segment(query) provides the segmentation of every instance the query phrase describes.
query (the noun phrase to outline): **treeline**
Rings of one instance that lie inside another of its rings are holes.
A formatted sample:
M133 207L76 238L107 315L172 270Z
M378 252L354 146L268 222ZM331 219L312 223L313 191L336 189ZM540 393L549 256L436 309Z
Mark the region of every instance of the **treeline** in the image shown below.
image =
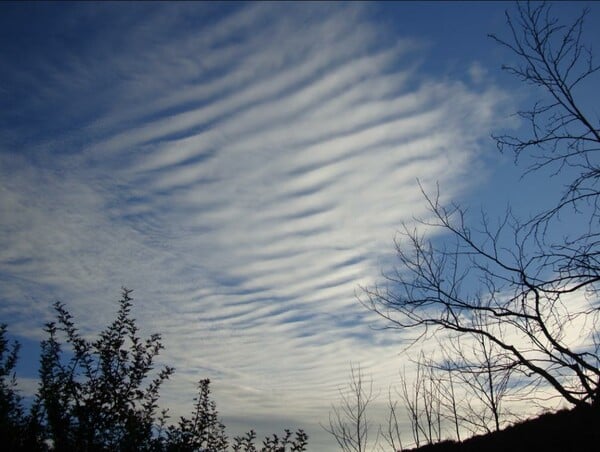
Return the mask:
M275 434L256 444L256 433L252 430L245 435L228 439L210 392L210 380L200 379L191 415L170 424L167 410L159 410L158 401L160 387L175 371L167 366L155 371L153 362L163 348L160 335L154 334L146 339L140 338L135 320L131 316L132 299L130 290L123 289L116 318L100 334L95 341L86 340L79 332L70 313L62 303L55 303L56 321L46 324L47 339L42 340L39 375L39 386L30 408L26 409L18 390L15 369L18 359L19 343L8 340L6 324L0 327L0 436L4 451L150 451L154 452L197 451L223 452L231 450L238 452L294 452L306 450L308 436L301 428L294 433L286 429L281 437Z
M446 441L406 450L406 452L477 452L481 451L492 452L527 452L536 451L553 452L597 450L600 445L600 431L597 427L600 421L600 413L590 407L581 406L570 410L564 410L554 413L547 413L535 418L523 421L499 431L472 437L462 442Z

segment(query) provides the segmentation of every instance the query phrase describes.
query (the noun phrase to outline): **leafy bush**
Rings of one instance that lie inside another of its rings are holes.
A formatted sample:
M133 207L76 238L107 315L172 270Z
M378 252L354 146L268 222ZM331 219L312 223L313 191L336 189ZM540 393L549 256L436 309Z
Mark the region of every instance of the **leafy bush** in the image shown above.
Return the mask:
M198 451L225 452L230 448L224 426L219 418L215 403L210 396L210 380L200 379L193 412L190 418L182 417L176 425L167 425L167 410L159 411L158 402L160 386L175 372L172 367L166 366L154 372L154 360L163 348L160 335L154 334L144 340L139 337L135 320L131 316L132 301L131 290L123 289L116 318L100 334L97 340L89 341L80 334L71 315L61 302L55 303L56 321L48 323L45 328L48 338L41 343L41 353L38 391L27 415L17 390L15 370L19 347L15 341L11 345L6 337L6 325L0 325L0 434L8 450L44 451L48 450L65 451ZM305 450L308 437L304 431L298 429L293 440L291 431L286 430L283 437L273 436L265 439L260 450L255 446L256 434L252 431L242 437L235 437L231 449L242 452L293 452Z

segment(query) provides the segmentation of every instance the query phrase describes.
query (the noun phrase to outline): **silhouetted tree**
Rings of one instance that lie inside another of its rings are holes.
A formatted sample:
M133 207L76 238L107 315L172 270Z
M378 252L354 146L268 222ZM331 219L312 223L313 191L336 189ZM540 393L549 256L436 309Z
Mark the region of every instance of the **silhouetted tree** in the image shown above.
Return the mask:
M2 324L0 327L0 438L4 439L4 446L11 450L19 449L24 432L25 418L21 398L17 390L15 370L18 356L19 344L13 341L12 346L6 336L6 325Z
M443 355L441 363L430 362L429 365L448 376L439 378L441 385L445 388L441 391L444 408L451 413L446 416L454 421L458 440L460 440L459 427L461 426L474 433L497 431L508 419L508 413L504 406L505 399L509 393L509 384L513 372L514 362L490 340L483 336L478 336L466 346L458 335L439 347ZM457 401L454 388L457 384L461 392L460 401Z
M517 159L524 155L530 157L533 162L526 171L536 171L546 168L565 175L565 168L573 168L571 183L566 185L562 197L550 209L542 211L532 222L539 227L546 224L551 219L568 208L575 209L597 223L597 200L600 193L597 183L600 167L596 155L599 149L600 139L599 118L593 118L587 113L577 90L600 70L600 66L594 64L591 48L582 41L584 20L590 10L584 9L580 16L571 24L561 24L558 19L552 16L549 4L536 2L517 3L517 11L515 15L505 14L511 35L506 39L490 34L491 38L514 53L518 58L518 63L502 65L504 69L525 83L538 88L543 96L530 109L519 111L518 115L529 123L531 133L521 136L503 134L494 136L499 149L512 151ZM582 270L587 274L587 267L576 260L569 267L579 278ZM592 236L586 235L577 238L580 243L589 242ZM571 250L580 255L582 251Z
M445 386L441 392L440 396L441 396L442 405L447 409L447 413L446 418L452 422L457 441L461 441L459 410L455 388L455 381L452 370L447 369L447 378L445 381Z
M270 437L264 438L262 452L284 452L288 451L288 445L290 452L298 452L305 451L307 446L308 438L307 434L301 429L296 432L293 438L290 430L286 429L283 436L280 437L274 434Z
M248 432L243 436L238 436L234 438L234 442L233 447L234 452L258 452L254 443L256 439L256 434L254 430Z
M383 452L387 450L398 452L403 450L403 442L402 442L399 416L398 409L398 400L394 400L392 396L392 392L391 389L388 393L388 415L385 427L380 429L382 438L386 445L380 444L379 449Z
M61 303L56 303L57 321L47 324L46 328L49 338L42 342L39 394L47 421L49 438L58 450L150 450L153 446L152 428L155 420L160 386L174 372L171 367L163 367L149 384L144 383L153 368L154 359L163 347L160 341L160 336L156 334L145 340L139 338L136 324L130 313L132 307L130 290L124 289L116 319L93 342L84 339L75 326L71 315ZM65 359L59 335L63 335L72 357Z
M339 388L340 400L339 406L333 406L329 416L329 424L321 427L333 436L342 451L347 452L366 452L369 442L369 434L372 426L369 421L367 409L370 403L374 400L372 380L365 382L361 369L351 366L350 379L347 388ZM377 438L374 443L377 444Z
M305 451L308 443L308 435L301 429L297 430L293 439L291 431L286 429L282 438L275 434L264 439L262 447L258 448L255 443L256 437L256 432L252 430L243 436L234 437L234 442L232 446L234 452L300 452Z
M573 404L600 406L600 346L598 322L598 284L600 280L599 175L600 126L587 115L577 96L580 85L598 71L589 50L582 42L584 13L570 25L562 25L552 15L549 4L518 4L516 15L506 14L511 35L509 39L493 38L516 53L519 63L505 67L522 80L541 89L542 100L520 115L531 122L531 134L523 137L502 135L496 138L500 149L513 149L517 157L528 154L534 163L528 172L554 167L555 172L573 178L558 201L529 220L519 221L509 212L495 227L485 214L477 227L469 226L466 210L456 205L442 206L438 194L424 196L432 214L430 219L421 222L428 229L446 233L445 240L430 240L414 227L404 225L396 244L399 265L397 271L387 275L387 285L366 289L361 302L390 322L388 326L417 332L417 338L425 338L442 331L449 331L483 341L501 351L511 368L527 378L532 385L543 384L552 388L565 400Z
M430 444L440 440L442 435L442 381L436 373L434 368L425 357L423 352L415 362L415 373L412 379L407 378L405 368L400 376L400 389L398 394L405 407L409 420L414 443L418 448L422 442Z
M199 382L198 387L198 394L195 400L194 412L191 418L182 417L177 426L170 426L167 433L168 437L168 451L196 451L201 450L216 451L226 451L228 446L227 438L225 435L225 427L220 420L216 408L216 404L210 397L210 380L204 379Z

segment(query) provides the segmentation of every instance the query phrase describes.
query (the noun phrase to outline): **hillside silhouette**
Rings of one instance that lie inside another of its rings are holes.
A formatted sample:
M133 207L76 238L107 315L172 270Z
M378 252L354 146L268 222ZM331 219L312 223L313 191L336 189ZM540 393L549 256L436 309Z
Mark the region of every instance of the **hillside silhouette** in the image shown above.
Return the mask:
M535 418L529 419L515 424L502 430L484 435L478 435L460 442L449 440L408 450L415 452L462 452L473 451L500 452L521 452L542 451L571 452L600 450L600 412L592 407L582 406L570 410L566 409L553 413L545 413Z

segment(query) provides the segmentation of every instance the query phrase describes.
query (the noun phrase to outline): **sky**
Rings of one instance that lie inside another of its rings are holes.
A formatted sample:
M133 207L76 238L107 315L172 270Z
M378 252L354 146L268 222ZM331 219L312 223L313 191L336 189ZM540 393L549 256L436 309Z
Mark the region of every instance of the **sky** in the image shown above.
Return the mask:
M489 135L496 130L522 127L512 114L531 99L532 91L499 69L512 56L487 37L488 33L506 34L504 11L513 5L504 2L196 3L1 3L0 8L0 319L23 345L20 368L23 392L33 389L43 324L53 318L52 302L63 301L84 333L94 335L113 318L122 286L134 289L134 314L144 335L161 332L165 348L159 360L176 368L175 375L163 390L162 404L179 416L190 411L196 380L211 378L214 397L231 437L255 427L260 435L303 427L310 435L310 450L332 452L337 448L321 427L354 365L359 365L383 394L406 362L401 335L378 329L379 320L356 300L361 287L376 284L394 265L393 240L402 223L428 214L417 180L428 194L440 187L442 202L454 201L499 215L509 203L524 214L556 193L561 182L543 175L523 179L511 156L499 154ZM573 18L588 2L554 3L558 15ZM588 24L600 22L600 9L593 4ZM599 42L600 32L587 26L591 42ZM374 412L383 411L384 396L374 404Z

